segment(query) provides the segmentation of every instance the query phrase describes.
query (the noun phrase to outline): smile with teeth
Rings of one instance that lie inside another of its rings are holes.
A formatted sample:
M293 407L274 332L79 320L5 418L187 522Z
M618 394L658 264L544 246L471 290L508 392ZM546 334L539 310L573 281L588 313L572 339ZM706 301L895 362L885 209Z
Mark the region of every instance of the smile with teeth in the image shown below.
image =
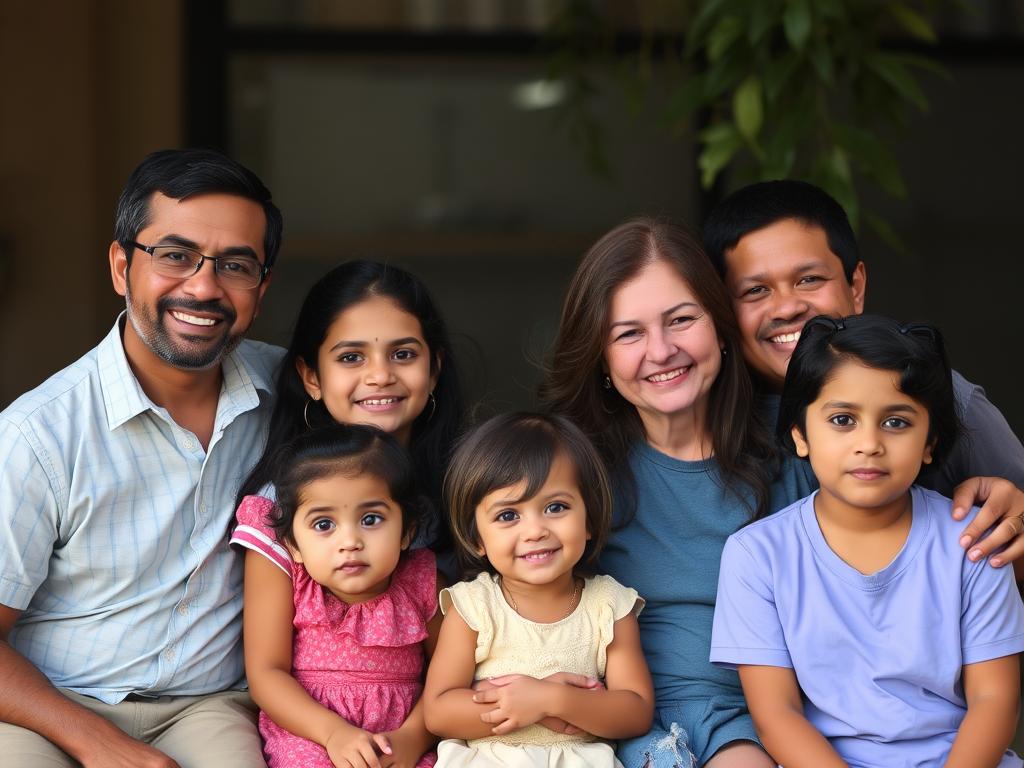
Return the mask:
M529 562L542 562L555 554L559 550L555 549L545 549L518 555L518 557Z
M675 370L653 374L645 378L652 383L659 383L666 382L681 376L689 370L690 366L686 366Z
M357 401L357 404L369 406L385 406L394 404L400 401L402 398L395 396L391 397L381 398L368 398Z
M192 325L207 326L212 326L219 322L217 319L200 317L179 311L172 311L170 313L175 319Z
M794 343L798 341L801 335L801 331L795 331L795 332L780 334L776 336L772 336L769 340L774 343L782 344L787 343Z

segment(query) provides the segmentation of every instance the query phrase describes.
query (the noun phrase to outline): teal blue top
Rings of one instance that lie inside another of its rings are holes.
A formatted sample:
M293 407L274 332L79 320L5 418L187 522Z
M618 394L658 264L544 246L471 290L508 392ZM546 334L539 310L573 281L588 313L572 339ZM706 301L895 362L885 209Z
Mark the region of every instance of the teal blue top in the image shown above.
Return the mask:
M636 481L637 510L624 529L613 531L601 557L600 571L635 589L648 603L639 618L643 648L653 677L657 703L709 697L723 693L742 695L737 672L712 666L709 660L712 625L721 555L727 538L751 518L754 495L743 486L740 496L724 488L715 460L679 461L643 444L634 449L629 461ZM807 462L784 458L779 477L771 488L770 509L776 512L812 492L817 486ZM615 515L617 526L628 516L618 495Z

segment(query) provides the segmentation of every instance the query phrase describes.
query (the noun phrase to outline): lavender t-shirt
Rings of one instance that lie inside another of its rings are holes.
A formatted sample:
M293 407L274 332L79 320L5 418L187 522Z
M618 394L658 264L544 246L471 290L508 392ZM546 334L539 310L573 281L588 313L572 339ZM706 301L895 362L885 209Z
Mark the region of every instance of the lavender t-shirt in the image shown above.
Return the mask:
M711 661L726 668L744 664L793 668L804 694L804 714L852 768L901 768L942 766L967 710L961 680L962 666L1024 651L1024 609L1010 570L967 561L957 540L965 523L952 520L948 498L916 486L912 488L913 518L907 541L893 562L875 574L865 576L839 558L829 547L817 523L812 495L731 535L723 552L712 638ZM1020 768L1022 760L1008 750L998 766Z

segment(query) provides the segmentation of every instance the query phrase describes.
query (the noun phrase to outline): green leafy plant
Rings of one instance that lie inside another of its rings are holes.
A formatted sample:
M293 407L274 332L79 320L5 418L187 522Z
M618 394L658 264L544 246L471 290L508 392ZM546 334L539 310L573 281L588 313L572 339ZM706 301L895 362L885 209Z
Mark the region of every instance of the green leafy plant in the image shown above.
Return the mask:
M927 110L928 104L917 77L922 71L943 72L931 58L886 45L892 38L933 44L937 37L929 17L935 3L885 0L711 0L637 5L653 20L643 34L639 52L627 55L615 52L615 19L604 18L586 0L568 0L552 29L558 51L553 72L568 79L575 99L569 103L571 119L587 155L608 167L600 148L601 135L586 110L586 99L596 88L587 73L600 59L632 74L633 87L651 85L658 57L673 83L664 98L664 119L673 127L700 118L698 164L702 186L710 188L726 169L735 182L774 178L802 178L821 185L841 202L856 225L862 215L857 189L858 179L869 180L894 197L903 198L907 193L899 166L884 138L903 125L910 109ZM897 240L882 219L867 212L863 218L889 240Z

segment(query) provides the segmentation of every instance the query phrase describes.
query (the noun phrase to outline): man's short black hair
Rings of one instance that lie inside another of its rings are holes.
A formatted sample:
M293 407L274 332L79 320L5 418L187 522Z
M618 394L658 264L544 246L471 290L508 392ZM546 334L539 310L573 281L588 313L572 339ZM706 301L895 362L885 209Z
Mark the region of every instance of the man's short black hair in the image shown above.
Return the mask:
M861 259L855 235L845 211L839 203L822 189L810 183L793 180L776 180L752 184L735 191L713 209L704 226L703 235L705 250L723 279L726 271L725 252L735 247L742 238L751 233L785 219L794 219L806 225L820 227L825 233L829 248L840 260L848 282L852 282L854 270Z
M173 199L181 200L201 194L218 193L234 195L254 201L262 206L266 220L264 239L265 268L273 267L280 246L283 223L280 211L272 201L270 192L254 173L235 161L216 151L207 149L173 149L153 152L143 159L131 174L118 200L114 232L114 238L129 255L134 248L130 244L149 223L149 201L155 191Z

